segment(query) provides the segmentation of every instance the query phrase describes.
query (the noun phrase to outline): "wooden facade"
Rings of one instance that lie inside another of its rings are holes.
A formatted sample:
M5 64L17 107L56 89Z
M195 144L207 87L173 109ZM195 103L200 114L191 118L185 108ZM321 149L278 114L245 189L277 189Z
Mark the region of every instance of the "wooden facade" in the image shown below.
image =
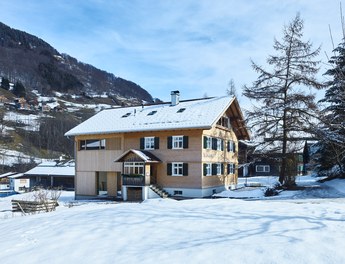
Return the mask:
M101 196L114 197L121 196L125 199L137 199L141 189L142 199L149 197L148 193L150 185L158 186L172 196L197 197L205 197L229 188L237 184L238 172L238 138L246 139L249 137L248 133L238 122L240 111L237 104L231 104L223 113L219 113L219 120L212 125L210 129L194 128L134 132L110 133L83 135L75 135L76 176L75 185L76 198L87 198ZM143 142L148 138L152 140L152 148L147 149ZM156 157L155 161L145 158L145 153ZM178 147L172 145L172 140L180 140L179 144ZM129 175L126 170L132 171Z

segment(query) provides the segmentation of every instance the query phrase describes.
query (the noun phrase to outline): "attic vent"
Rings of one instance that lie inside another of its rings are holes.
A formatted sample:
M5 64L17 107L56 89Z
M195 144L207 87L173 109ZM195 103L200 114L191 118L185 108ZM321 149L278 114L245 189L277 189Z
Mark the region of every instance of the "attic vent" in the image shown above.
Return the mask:
M121 117L124 118L130 116L131 113L126 113L126 114Z
M157 111L152 111L146 115L150 116L148 115L153 115L157 113Z
M185 111L187 109L185 108L180 108L177 112L177 113L181 113Z

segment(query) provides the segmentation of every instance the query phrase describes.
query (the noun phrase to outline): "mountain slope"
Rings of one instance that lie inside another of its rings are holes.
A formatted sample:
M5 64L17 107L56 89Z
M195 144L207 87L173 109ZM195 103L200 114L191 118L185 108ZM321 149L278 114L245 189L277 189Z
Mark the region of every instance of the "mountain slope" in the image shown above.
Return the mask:
M24 86L27 93L36 90L43 95L52 95L54 91L65 93L80 95L86 95L105 94L114 99L117 104L121 104L121 97L133 98L135 103L141 103L141 101L153 101L152 97L148 92L138 85L130 81L123 79L105 71L98 69L91 65L80 62L76 59L66 54L61 54L49 44L37 37L22 31L11 28L0 22L0 77L8 78L12 83L21 82Z

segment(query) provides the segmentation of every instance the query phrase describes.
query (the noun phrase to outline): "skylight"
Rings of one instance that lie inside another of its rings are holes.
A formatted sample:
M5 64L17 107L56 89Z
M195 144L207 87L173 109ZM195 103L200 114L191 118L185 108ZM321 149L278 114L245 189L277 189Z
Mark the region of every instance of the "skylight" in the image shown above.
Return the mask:
M131 113L126 113L126 114L121 117L124 118L130 116Z
M180 108L177 112L177 113L181 113L185 111L187 109L185 108Z
M152 111L146 115L150 116L148 115L153 115L157 113L157 111Z

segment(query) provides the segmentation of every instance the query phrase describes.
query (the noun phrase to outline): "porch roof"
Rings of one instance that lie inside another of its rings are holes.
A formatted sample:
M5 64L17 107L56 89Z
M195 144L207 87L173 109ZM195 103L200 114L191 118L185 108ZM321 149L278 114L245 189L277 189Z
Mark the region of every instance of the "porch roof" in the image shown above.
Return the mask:
M150 152L142 150L131 149L127 151L114 160L114 162L124 162L126 157L130 154L133 153L146 163L158 163L162 161Z

